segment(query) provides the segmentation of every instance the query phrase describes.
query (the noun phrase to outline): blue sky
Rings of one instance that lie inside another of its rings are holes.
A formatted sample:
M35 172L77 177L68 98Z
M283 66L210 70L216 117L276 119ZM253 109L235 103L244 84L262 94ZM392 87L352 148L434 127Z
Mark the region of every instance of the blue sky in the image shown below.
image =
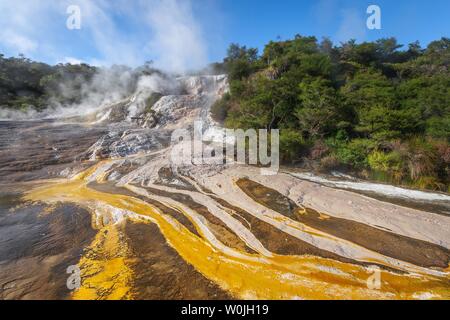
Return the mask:
M154 60L157 65L168 70L179 70L199 67L209 62L222 60L229 44L235 42L262 49L265 43L278 37L285 39L291 38L296 34L313 35L320 39L324 36L328 36L337 43L353 38L362 41L394 36L398 38L400 43L405 44L418 40L424 45L443 36L450 36L450 0L371 0L191 0L0 0L0 52L10 56L22 53L31 58L50 63L82 61L98 65L122 64L138 65L147 60ZM367 8L371 4L379 5L382 11L382 30L372 30L366 28ZM81 9L81 30L66 29L67 10L68 5L78 5Z
M283 39L292 37L298 33L305 35L314 35L319 38L326 36L330 37L337 42L354 38L359 41L370 40L375 40L381 37L396 36L401 43L406 44L418 40L423 44L427 44L431 41L444 36L450 36L450 0L435 0L431 1L421 0L328 0L308 1L294 0L272 1L242 0L240 1L223 1L222 6L226 15L230 19L227 32L227 41L232 40L252 46L261 48L264 43L279 36ZM382 30L371 31L366 28L366 8L373 3L381 7L382 14Z

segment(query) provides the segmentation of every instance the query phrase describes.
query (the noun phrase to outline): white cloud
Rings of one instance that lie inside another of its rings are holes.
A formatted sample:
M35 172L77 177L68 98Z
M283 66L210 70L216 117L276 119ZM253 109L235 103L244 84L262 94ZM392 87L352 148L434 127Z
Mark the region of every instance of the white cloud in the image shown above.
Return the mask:
M79 0L75 2L81 7L82 23L82 28L79 32L87 32L92 39L96 48L99 53L99 57L95 59L100 65L117 64L127 64L135 66L139 64L143 58L142 51L142 43L134 41L130 41L130 37L117 26L113 18L114 9L117 9L117 3L122 1L109 1L99 0L95 1L89 0ZM142 14L137 9L136 15Z
M81 60L76 58L70 57L66 57L60 62L65 64L67 63L73 65L79 65L83 63L85 63Z
M35 51L38 47L38 44L34 41L23 35L19 34L9 29L8 30L4 30L0 32L0 42L12 50L19 53L28 54Z
M43 12L48 6L45 4L40 4L40 1L34 0L14 1L0 0L0 44L1 44L16 54L21 53L28 54L35 51L39 46L39 30L42 22Z
M362 13L355 9L343 9L341 12L342 21L338 30L336 37L338 41L344 42L352 39L363 40L366 38L366 22L361 14Z
M127 64L133 66L139 65L148 60L153 59L156 65L169 71L178 72L200 67L207 63L208 50L199 19L194 16L190 0L117 0L113 1L103 0L71 0L51 1L29 0L0 0L0 33L0 48L6 48L15 54L20 53L34 53L31 57L36 56L55 61L62 61L70 55L72 63L77 60L96 61L98 65ZM68 5L78 5L81 9L81 30L69 32L66 28L67 10ZM77 57L66 48L75 45L68 41L81 41L82 48L78 48L77 52L82 52L84 56ZM6 34L6 30L15 30L10 32Z
M165 69L171 71L185 70L189 68L198 68L204 66L207 59L207 54L206 45L203 40L201 28L194 18L189 1L173 0L168 0L164 1L154 1L151 7L148 7L148 24L154 33L154 37L150 40L149 49L153 51L157 54L157 66Z
M335 14L338 8L338 3L334 0L317 0L313 7L313 13L316 17L318 23L320 27L327 27L335 18Z

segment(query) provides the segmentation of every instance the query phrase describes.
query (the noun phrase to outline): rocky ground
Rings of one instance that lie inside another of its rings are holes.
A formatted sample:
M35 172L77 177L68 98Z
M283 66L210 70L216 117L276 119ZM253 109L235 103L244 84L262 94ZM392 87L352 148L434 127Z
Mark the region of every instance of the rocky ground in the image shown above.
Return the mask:
M450 299L450 217L445 210L450 202L446 194L428 194L418 203L403 197L397 202L395 193L388 199L381 193L363 193L357 188L345 188L322 180L318 181L285 167L276 176L263 176L259 168L236 164L218 165L175 165L171 158L172 145L170 141L172 129L192 127L194 120L201 120L207 130L217 130L208 113L211 104L228 89L225 76L178 78L182 91L163 94L149 111L137 114L139 97L135 96L119 103L103 107L94 115L78 119L28 122L0 122L1 145L0 184L0 298L7 299L295 299ZM72 265L79 266L81 273L81 288L70 291L66 286L67 268ZM376 271L381 283L375 288L367 284ZM402 190L400 194L415 194L410 190Z

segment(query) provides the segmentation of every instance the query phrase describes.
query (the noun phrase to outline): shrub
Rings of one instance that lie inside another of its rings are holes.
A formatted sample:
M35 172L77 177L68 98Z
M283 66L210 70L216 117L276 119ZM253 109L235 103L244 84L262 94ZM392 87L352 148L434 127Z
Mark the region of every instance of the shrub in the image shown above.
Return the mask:
M421 189L440 190L445 190L445 185L439 181L436 177L425 176L419 178L414 182L414 186Z
M319 167L319 171L326 172L337 169L341 166L341 164L338 158L335 154L331 154L333 155L329 155L321 159Z
M430 136L436 138L446 138L444 139L450 140L450 117L448 116L446 117L436 117L430 118L427 122L427 128L426 133Z
M436 148L428 141L422 138L412 138L408 143L409 147L408 158L408 166L411 180L417 180L423 177L437 177L439 168L438 169L439 157Z
M368 157L368 163L371 169L376 172L381 173L385 178L382 180L392 180L392 179L398 183L404 179L405 175L405 167L404 162L400 153L396 151L386 153L378 150L371 153Z
M313 160L317 160L323 158L328 154L330 150L328 146L321 140L317 140L312 148L310 152L310 155Z
M403 162L400 154L396 152L385 153L380 151L373 151L368 157L368 163L371 169L380 171L389 172L394 172L402 170L403 166Z
M336 153L338 158L342 163L350 165L361 168L367 166L367 158L374 148L374 142L368 139L354 139L347 144L339 145Z
M305 141L302 136L298 131L290 129L281 129L280 132L280 150L282 153L282 160L287 161L291 161L299 159L301 153L306 145Z
M223 123L227 117L228 115L229 108L230 96L229 94L225 94L222 98L217 101L211 108L211 115L214 120L218 122Z
M151 112L153 107L163 96L161 93L154 92L149 96L145 102L145 113L147 113Z

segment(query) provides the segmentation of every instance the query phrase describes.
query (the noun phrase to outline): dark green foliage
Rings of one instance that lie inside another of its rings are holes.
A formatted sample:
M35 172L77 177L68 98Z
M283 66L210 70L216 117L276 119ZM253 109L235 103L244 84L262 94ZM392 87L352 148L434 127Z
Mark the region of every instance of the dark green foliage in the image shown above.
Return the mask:
M227 58L224 60L224 64L227 71L229 75L232 80L240 80L248 76L253 73L256 69L256 63L258 59L258 53L257 49L252 48L248 49L244 46L242 47L237 44L231 44L228 50Z
M450 122L450 39L446 38L433 42L424 50L417 42L411 44L405 50L392 38L358 44L353 40L335 47L328 38L319 43L315 37L303 37L298 35L293 40L269 42L260 57L254 49L232 45L223 64L229 72L231 92L213 108L214 112L230 128L276 128L281 130L281 152L284 160L297 161L306 155L321 162L322 167L331 168L346 166L359 170L372 170L389 175L400 183L413 183L420 187L447 190L449 182L449 163L441 159L449 156Z
M146 103L145 109L145 113L151 112L153 107L163 96L161 93L154 92L147 98Z
M304 81L299 85L300 89L300 93L298 97L299 103L297 107L294 111L295 116L298 118L299 126L302 130L303 135L309 138L319 138L336 131L336 125L341 117L340 109L341 105L340 98L335 89L331 86L329 81L322 78L314 78L314 80L308 81Z
M291 129L285 129L280 131L280 150L283 150L282 156L282 160L287 161L294 161L299 159L302 153L306 152L307 147L304 139L302 135L298 131Z
M223 98L215 103L211 108L211 112L212 118L220 123L224 122L228 115L229 108L229 104L228 103L231 97L230 94L225 94Z
M54 106L64 106L78 104L90 94L105 95L110 88L104 82L104 76L114 79L123 75L129 76L128 81L121 83L123 89L130 93L135 91L140 77L156 74L163 78L167 75L152 67L152 62L148 62L141 66L134 69L125 66L115 65L101 70L86 64L73 65L69 64L60 64L53 66L32 61L22 56L18 58L5 58L0 53L0 107L5 108L19 110L33 109L40 110ZM158 96L153 95L147 103L153 105Z
M74 65L69 64L63 65L60 64L52 68L52 73L40 79L40 84L45 90L45 98L52 99L56 102L62 104L69 104L80 103L82 98L81 92L83 87L91 81L96 72L96 69L86 64ZM65 85L64 90L62 90L61 85Z
M47 65L30 61L24 57L6 59L0 54L0 106L18 109L25 109L32 104L36 104L36 107L40 107L40 103L39 98L45 93L45 88L40 85L40 80L45 76L51 73L51 68Z
M50 97L55 99L59 102L71 103L76 102L82 84L89 81L97 70L85 64L77 65L72 65L68 64L64 65L50 66L46 64L32 61L23 56L7 58L0 54L0 107L13 109L24 110L30 108L40 110L46 107L46 103ZM59 86L63 81L72 83L72 95L62 97L59 93Z

